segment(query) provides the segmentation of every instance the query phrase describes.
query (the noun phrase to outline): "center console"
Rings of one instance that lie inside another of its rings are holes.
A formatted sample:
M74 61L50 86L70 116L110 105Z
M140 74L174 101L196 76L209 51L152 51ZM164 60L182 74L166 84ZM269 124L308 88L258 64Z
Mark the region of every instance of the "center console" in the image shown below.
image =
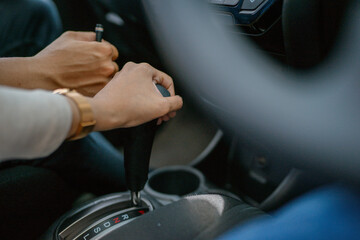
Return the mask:
M88 240L89 239L99 239L115 229L120 227L149 212L160 206L155 200L144 195L139 206L133 206L130 200L130 193L115 193L109 195L103 196L83 205L83 206L69 212L59 219L49 231L47 239L61 240L74 239Z
M53 240L61 240L120 239L177 239L192 239L203 234L204 239L208 239L208 235L221 233L228 228L236 224L245 216L252 217L258 215L260 211L247 205L234 197L223 196L218 194L207 194L215 191L207 186L203 174L194 168L186 166L178 166L155 170L148 175L149 162L153 140L156 128L156 120L127 130L128 139L124 151L124 162L127 185L130 192L116 193L100 197L87 203L67 213L53 225L42 239ZM226 214L235 215L235 213L242 213L229 221L220 221ZM157 86L164 97L171 95L163 87ZM215 222L224 223L217 226ZM206 228L208 232L206 236L204 232ZM249 212L243 215L243 210Z
M135 206L131 200L131 194L127 192L110 194L94 199L80 207L70 211L60 218L41 239L50 240L79 240L102 239L188 239L208 239L209 235L217 235L230 228L242 221L256 216L263 215L261 211L246 204L229 193L209 187L202 173L197 169L186 166L172 166L155 170L149 174L149 180L141 194L141 203ZM226 220L230 215L232 220Z

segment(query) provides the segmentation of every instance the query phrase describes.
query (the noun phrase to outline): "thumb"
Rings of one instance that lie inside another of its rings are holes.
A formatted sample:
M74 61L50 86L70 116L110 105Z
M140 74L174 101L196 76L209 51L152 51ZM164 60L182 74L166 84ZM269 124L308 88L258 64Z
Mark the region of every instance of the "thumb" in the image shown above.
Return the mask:
M181 97L177 95L175 96L167 97L165 98L167 101L169 105L169 112L177 111L177 110L181 109L183 105L183 101Z

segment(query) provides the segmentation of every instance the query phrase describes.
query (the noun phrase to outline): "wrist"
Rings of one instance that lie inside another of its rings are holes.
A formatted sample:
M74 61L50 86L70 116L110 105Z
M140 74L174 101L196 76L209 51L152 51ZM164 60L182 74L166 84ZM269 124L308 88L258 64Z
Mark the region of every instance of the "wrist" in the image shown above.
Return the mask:
M93 114L92 107L87 98L80 94L74 90L67 89L63 87L62 89L58 89L54 91L54 93L66 96L71 102L71 106L73 115L73 122L70 130L68 134L68 140L75 140L80 139L88 135L94 128L96 121Z
M5 85L13 87L29 89L37 89L39 88L48 90L52 90L57 87L51 82L47 81L47 74L48 69L40 63L38 59L34 57L11 57L9 58L0 58L0 73L1 71L0 81L1 85Z
M95 97L93 98L87 98L92 108L94 116L95 121L96 119L96 124L94 128L94 131L103 131L124 127L124 120L119 117L125 115L112 112L112 107L108 107L107 108L108 104L105 99L99 99ZM121 112L121 110L118 111Z
M65 87L60 85L59 85L54 76L55 76L54 72L53 72L51 67L47 61L40 56L35 55L35 56L27 58L28 64L28 66L31 70L31 72L34 76L36 80L37 87L34 88L40 88L51 91L60 88Z

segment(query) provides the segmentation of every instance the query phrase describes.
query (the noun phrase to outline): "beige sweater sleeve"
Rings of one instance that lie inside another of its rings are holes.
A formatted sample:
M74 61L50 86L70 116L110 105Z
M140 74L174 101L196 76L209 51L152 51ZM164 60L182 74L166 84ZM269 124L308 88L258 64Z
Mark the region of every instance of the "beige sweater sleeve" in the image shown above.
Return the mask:
M72 114L70 106L66 98L62 96L53 94L49 92L40 90L30 91L4 87L0 87L0 161L15 159L28 159L47 156L57 149L66 137L71 125L72 118Z

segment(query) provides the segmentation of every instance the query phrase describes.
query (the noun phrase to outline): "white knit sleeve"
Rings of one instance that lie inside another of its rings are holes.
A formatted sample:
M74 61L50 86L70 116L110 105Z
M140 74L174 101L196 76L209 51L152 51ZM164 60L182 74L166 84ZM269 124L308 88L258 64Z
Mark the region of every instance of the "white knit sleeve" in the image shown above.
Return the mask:
M68 101L65 97L59 95L55 95L50 92L40 90L30 91L4 87L0 87L0 161L15 159L28 159L47 156L58 148L66 137L71 125L72 117L71 108Z

